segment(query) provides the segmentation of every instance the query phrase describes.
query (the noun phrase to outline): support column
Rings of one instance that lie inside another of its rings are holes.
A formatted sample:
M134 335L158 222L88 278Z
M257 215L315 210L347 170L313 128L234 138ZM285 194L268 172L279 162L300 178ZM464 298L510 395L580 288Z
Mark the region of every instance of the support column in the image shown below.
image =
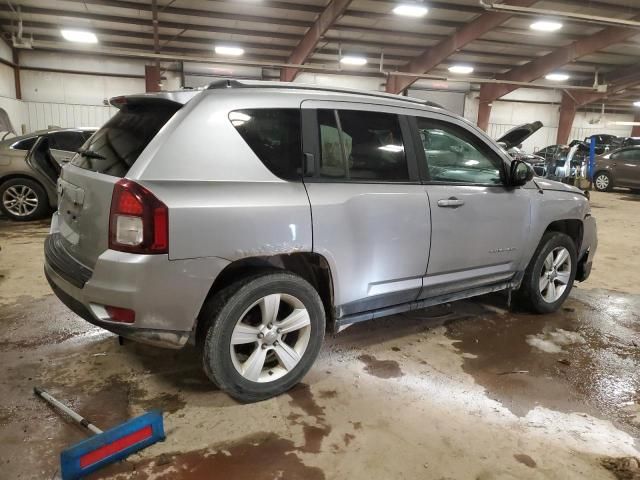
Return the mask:
M478 117L477 122L478 127L487 132L489 124L490 116L492 108L492 100L490 97L490 86L485 84L481 86L480 90L479 101Z
M14 70L14 75L15 91L16 99L20 100L22 99L21 90L20 70L19 61L19 54L17 49L13 48L12 52L13 56Z
M562 100L559 112L559 122L556 143L564 145L568 144L569 138L576 113L577 105L573 98L564 91L562 98Z
M636 113L634 117L634 121L636 125L633 126L631 136L634 137L640 137L640 125L637 125L640 124L640 111L636 112Z
M160 85L161 81L160 68L156 65L145 65L145 91L149 93L150 92L158 92L161 90Z

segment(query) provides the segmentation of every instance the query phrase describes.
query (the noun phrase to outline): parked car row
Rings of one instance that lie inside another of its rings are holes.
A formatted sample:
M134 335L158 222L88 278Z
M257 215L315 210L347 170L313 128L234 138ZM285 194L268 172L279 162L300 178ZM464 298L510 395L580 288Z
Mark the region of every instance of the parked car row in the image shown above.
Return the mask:
M541 149L532 154L525 153L518 147L516 142L522 142L542 127L542 122L534 122L513 128L497 140L499 144L505 148L512 158L524 161L530 164L538 176L550 179L563 181L580 176L587 177L590 152L590 143L592 138L596 139L595 151L597 155L593 172L593 184L595 189L601 191L608 191L615 187L625 187L635 189L640 189L640 137L619 138L613 135L601 134L585 138L584 141L574 140L568 145L551 145Z
M61 166L69 161L96 130L95 128L77 128L75 129L53 129L35 132L27 135L6 139L0 142L0 212L14 220L33 220L44 216L57 206L56 183L60 172Z

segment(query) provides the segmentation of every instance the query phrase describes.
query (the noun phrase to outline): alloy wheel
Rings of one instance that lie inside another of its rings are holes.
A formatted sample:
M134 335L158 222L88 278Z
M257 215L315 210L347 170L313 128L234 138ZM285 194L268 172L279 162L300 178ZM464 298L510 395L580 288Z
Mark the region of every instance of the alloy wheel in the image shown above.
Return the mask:
M264 383L274 381L284 376L295 368L302 358L308 346L311 334L311 323L308 311L300 300L289 294L270 294L253 303L240 317L231 335L230 350L232 362L237 371L246 379L255 382Z
M35 191L27 185L13 185L4 191L2 198L3 205L8 212L18 217L25 217L34 213L38 207L39 200Z
M568 285L571 275L571 257L569 251L563 247L557 247L548 254L543 264L539 282L539 290L544 300L548 303L554 303L563 295Z
M595 183L598 190L605 190L608 188L609 184L609 178L605 175L600 175L596 178Z

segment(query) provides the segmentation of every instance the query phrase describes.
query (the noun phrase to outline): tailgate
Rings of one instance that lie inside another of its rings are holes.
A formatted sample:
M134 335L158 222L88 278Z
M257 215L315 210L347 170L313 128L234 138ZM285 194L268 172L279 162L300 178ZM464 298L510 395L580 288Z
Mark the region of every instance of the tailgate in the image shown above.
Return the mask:
M63 170L58 182L58 226L64 247L73 257L86 266L93 269L98 256L108 249L109 216L111 199L114 185L120 178L83 169L69 164Z
M109 246L109 218L114 185L124 177L150 142L183 104L151 96L141 97L123 97L119 112L113 117L90 138L69 164L65 165L58 181L58 224L59 232L62 237L62 246L77 260L87 267L93 269L98 258Z

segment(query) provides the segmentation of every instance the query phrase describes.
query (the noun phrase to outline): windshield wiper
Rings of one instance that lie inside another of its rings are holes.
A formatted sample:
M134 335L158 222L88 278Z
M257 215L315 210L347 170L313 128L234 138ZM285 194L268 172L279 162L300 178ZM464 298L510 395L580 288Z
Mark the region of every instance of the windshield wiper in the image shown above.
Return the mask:
M77 153L81 155L90 158L101 159L105 159L107 158L103 155L99 153L89 149L82 149L77 151Z

